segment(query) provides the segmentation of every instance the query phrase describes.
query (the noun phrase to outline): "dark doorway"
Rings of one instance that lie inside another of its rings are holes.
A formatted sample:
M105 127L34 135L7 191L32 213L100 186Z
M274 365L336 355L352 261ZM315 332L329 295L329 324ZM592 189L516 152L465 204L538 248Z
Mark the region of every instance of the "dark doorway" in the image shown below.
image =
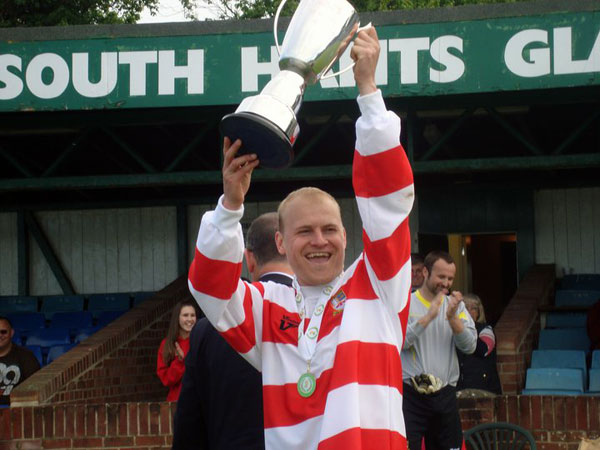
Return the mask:
M517 287L518 279L517 261L516 234L483 234L481 235L471 235L471 245L467 248L472 284L472 292L480 296L485 308L486 318L489 323L495 324L508 304Z

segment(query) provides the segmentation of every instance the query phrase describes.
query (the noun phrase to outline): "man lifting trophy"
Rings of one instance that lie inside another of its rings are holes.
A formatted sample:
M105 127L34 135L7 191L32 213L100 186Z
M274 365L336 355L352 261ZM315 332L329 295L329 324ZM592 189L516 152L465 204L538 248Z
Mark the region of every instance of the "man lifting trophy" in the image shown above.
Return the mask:
M279 65L281 72L270 80L260 94L243 99L235 112L224 117L221 122L221 132L233 142L239 138L243 143L241 153L256 153L262 167L271 168L282 168L290 165L293 158L293 145L299 133L299 128L296 116L299 110L304 92L307 85L316 83L328 71L341 55L357 31L359 24L358 14L351 4L344 0L301 0L291 20L280 50L277 39L277 19L285 1L278 8L274 23L274 32L276 44L280 54Z

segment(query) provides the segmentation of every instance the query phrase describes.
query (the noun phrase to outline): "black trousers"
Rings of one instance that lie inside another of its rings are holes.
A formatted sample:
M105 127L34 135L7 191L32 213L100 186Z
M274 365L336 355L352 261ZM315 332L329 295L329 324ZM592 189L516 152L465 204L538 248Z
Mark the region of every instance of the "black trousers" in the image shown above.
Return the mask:
M461 449L463 445L462 429L457 404L455 387L448 385L433 394L420 394L411 384L403 383L403 411L409 450L421 450L422 439L425 438L426 450L442 450Z

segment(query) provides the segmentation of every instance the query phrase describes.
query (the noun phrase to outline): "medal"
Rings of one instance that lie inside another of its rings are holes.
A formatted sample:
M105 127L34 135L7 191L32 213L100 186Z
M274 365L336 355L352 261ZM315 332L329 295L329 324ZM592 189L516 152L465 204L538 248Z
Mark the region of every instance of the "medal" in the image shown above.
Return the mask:
M316 391L316 377L311 371L311 360L316 350L316 346L324 310L329 300L329 296L334 289L334 285L327 285L321 293L316 306L311 317L308 316L305 302L296 278L294 278L293 286L296 291L296 300L300 321L298 328L298 345L300 356L307 361L307 365L306 372L302 373L297 382L297 390L300 396L304 398L310 397ZM304 334L305 325L305 321L309 321L308 328ZM341 277L337 277L336 285L340 283Z
M309 372L305 372L307 373L302 374L299 379L297 383L297 388L298 392L301 396L305 398L310 397L314 393L316 386L316 380L314 375Z

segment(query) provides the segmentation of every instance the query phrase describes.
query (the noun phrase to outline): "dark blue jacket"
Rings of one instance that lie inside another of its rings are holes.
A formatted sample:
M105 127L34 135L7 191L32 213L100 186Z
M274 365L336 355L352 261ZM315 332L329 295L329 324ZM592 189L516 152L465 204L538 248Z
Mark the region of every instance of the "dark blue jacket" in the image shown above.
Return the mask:
M262 381L261 374L231 348L205 317L194 326L190 336L190 350L185 359L185 371L174 420L173 449L248 450L261 450L265 449L262 398ZM292 278L281 274L266 274L260 281L273 281L291 286Z

